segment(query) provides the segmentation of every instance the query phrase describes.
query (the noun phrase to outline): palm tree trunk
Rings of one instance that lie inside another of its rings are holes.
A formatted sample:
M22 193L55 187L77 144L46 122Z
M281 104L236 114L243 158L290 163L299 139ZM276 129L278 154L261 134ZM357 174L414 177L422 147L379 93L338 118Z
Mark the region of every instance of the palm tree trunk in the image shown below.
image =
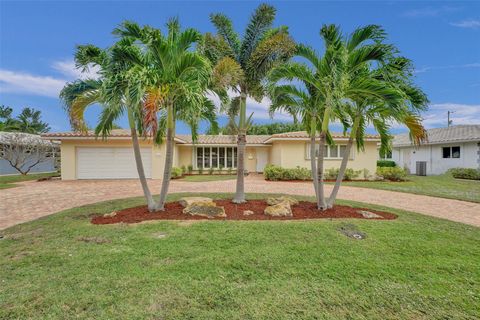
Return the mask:
M310 138L310 153L311 167L312 177L316 198L318 202L318 175L316 163L316 155L315 148L316 150L315 132Z
M350 155L351 148L353 144L353 139L354 138L350 137L346 146L345 152L343 156L339 172L333 189L327 203L328 207L328 208L332 208L336 199L339 189L345 173L347 165Z
M246 94L242 91L240 99L239 129L238 133L237 142L237 171L236 192L235 196L233 200L234 203L245 203L244 182L244 175L245 165L244 160L246 141L246 130L247 132L246 123Z
M324 192L324 152L325 146L326 134L323 130L320 134L319 147L319 153L317 161L318 181L318 188L317 205L318 209L323 211L327 209Z
M163 211L170 182L171 178L171 173L173 162L173 157L175 126L173 104L170 102L167 107L167 123L166 146L165 162L163 178L160 195L159 201L156 207L156 211Z
M145 198L146 197L148 210L151 212L155 210L155 203L152 196L150 191L148 185L145 175L140 149L137 132L135 126L135 124L132 111L129 108L128 113L128 118L131 131L132 141L135 159L137 170Z

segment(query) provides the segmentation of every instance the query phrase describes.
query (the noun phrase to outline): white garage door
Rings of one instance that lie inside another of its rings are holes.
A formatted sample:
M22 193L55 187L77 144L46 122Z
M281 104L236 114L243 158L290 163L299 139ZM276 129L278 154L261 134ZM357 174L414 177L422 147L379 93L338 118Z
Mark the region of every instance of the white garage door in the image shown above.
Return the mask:
M77 179L119 179L138 178L134 155L132 148L88 148L77 148ZM152 152L150 148L142 148L141 153L146 177L151 179L151 173L152 161L151 157Z

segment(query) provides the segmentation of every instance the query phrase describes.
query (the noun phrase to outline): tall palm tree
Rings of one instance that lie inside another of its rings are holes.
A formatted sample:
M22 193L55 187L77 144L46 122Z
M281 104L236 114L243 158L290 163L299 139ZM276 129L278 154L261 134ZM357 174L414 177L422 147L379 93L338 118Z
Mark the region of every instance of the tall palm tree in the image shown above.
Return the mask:
M137 170L149 211L155 210L155 204L147 182L141 157L138 133L142 134L142 96L141 92L142 84L139 80L142 70L135 65L124 62L122 51L137 55L137 59L142 59L142 53L133 46L133 42L122 38L111 48L104 50L92 45L78 46L75 55L76 66L86 71L91 66L98 66L100 78L96 79L80 79L68 84L61 90L60 97L64 102L73 130L86 131L87 127L84 120L84 112L91 105L98 103L103 106L101 120L96 129L96 134L106 138L114 127L117 119L126 111L132 139L132 143Z
M289 35L286 27L272 28L276 11L274 7L266 4L260 4L251 17L242 39L234 30L231 20L223 14L212 14L210 18L217 30L217 35L206 34L201 47L203 52L214 65L214 73L229 73L233 76L225 82L236 95L226 107L227 113L231 119L238 115L238 121L235 125L237 133L237 175L236 192L233 202L238 203L245 203L244 180L245 165L244 161L247 129L251 122L252 115L247 116L246 105L247 96L259 101L265 96L264 80L267 74L273 67L287 60L293 52L295 47L293 41Z
M145 50L146 61L138 61L134 55L125 55L125 59L133 63L146 67L145 74L146 84L144 108L144 124L145 130L159 141L163 140L166 132L166 151L164 171L159 201L154 210L164 210L165 201L169 186L173 161L175 126L176 121L181 117L191 124L193 136L195 139L197 126L196 121L202 117L209 117L211 121L215 123L215 114L211 109L213 105L207 101L205 97L211 81L212 70L210 62L202 55L196 51L191 50L192 46L203 38L198 31L190 28L182 31L178 19L171 19L167 24L168 33L164 35L159 30L146 26L142 27L132 22L125 22L113 32L123 37L133 39L140 43ZM206 109L211 110L205 113Z
M342 35L338 26L332 25L324 25L321 29L320 34L325 44L325 53L320 57L312 48L301 45L297 46L296 55L306 60L309 64L291 62L275 68L271 74L270 79L275 82L298 81L313 93L314 99L312 106L302 105L315 115L315 122L308 126L312 144L315 140L315 135L319 132L319 145L316 170L318 182L314 183L317 195L317 205L320 210L327 210L327 203L324 194L324 155L325 145L334 143L330 135L329 126L332 121L337 120L345 125L346 111L344 107L347 101L363 99L367 97L374 97L381 100L398 101L401 97L394 89L386 87L380 80L367 77L360 71L374 62L381 63L393 54L394 48L381 42L385 37L384 30L377 26L368 26L355 30L350 37L346 38ZM315 133L311 130L316 126Z
M392 99L388 100L384 99L380 99L376 96L364 97L360 99L351 101L345 105L346 110L347 122L351 124L350 129L349 137L335 184L328 201L328 207L333 207L342 180L347 166L351 149L355 140L357 150L363 150L366 128L368 125L372 125L380 135L381 139L381 153L389 150L391 137L389 131L390 125L394 123L405 125L409 130L413 142L416 146L426 139L426 132L421 122L419 112L426 110L428 99L423 91L414 85L411 80L412 72L412 64L408 59L401 57L392 57L387 63L376 69L371 70L367 68L360 72L366 73L365 77L370 77L378 81L383 82L384 86L396 90L398 94L402 96L402 100Z

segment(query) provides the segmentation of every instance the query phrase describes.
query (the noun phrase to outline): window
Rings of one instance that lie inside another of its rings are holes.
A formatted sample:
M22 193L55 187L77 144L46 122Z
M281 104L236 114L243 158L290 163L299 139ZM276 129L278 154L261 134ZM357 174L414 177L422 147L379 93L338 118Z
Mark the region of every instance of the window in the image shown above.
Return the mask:
M337 145L333 146L325 146L324 153L324 158L329 159L329 158L334 159L342 158L346 150L346 145ZM311 144L309 143L307 144L306 153L306 158L310 160L310 152ZM316 157L318 157L319 151L319 145L317 144L315 145L316 149Z
M392 159L392 152L391 150L383 153L379 152L379 159L387 160Z
M236 168L236 147L196 147L196 168L206 168L204 169L213 168Z
M452 147L444 147L442 148L442 152L443 158L460 158L460 146L454 146Z

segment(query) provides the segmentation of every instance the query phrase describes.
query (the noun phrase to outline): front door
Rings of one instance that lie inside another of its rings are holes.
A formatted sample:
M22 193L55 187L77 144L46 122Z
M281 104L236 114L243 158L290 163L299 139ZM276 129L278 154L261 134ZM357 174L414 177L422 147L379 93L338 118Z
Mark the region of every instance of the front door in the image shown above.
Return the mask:
M268 150L265 148L257 148L256 153L256 159L257 157L256 166L256 171L260 173L263 172L264 169L267 164L268 160Z

